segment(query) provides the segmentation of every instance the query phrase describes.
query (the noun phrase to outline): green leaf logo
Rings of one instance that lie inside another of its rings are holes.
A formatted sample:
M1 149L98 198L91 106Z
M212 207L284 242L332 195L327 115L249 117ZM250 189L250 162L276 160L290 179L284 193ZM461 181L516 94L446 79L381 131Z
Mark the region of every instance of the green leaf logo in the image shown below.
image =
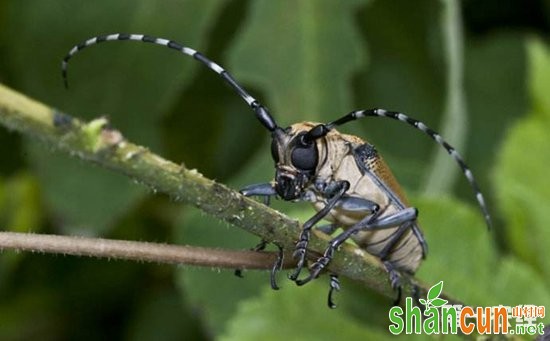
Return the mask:
M440 282L431 287L428 292L427 296L427 300L422 299L418 299L420 303L426 306L426 310L427 310L433 307L440 307L446 304L448 301L439 297L442 291L443 287L443 281L440 281Z
M440 282L430 288L427 297L429 301L430 301L437 298L441 294L443 286L443 281L440 281Z
M439 298L435 298L437 299L432 300L431 304L435 307L440 307L446 304L449 301Z

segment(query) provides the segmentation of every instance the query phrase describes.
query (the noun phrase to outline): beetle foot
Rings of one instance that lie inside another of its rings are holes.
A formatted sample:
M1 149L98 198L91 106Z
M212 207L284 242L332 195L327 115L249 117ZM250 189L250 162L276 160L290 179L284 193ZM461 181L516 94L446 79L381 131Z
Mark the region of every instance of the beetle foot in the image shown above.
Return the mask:
M296 284L300 286L305 284L314 279L318 277L321 271L327 266L331 259L326 256L319 258L310 268L309 270L310 272L308 276L303 279L299 280L296 281Z
M296 281L301 271L306 264L306 260L307 248L310 234L308 230L303 230L300 236L300 238L296 245L295 250L293 254L293 258L298 260L298 262L295 271L289 275L289 279Z
M294 253L293 254L293 258L298 259L297 265L294 271L288 276L290 280L296 281L306 263L306 250L304 249L296 249Z
M279 290L279 288L276 282L276 276L277 272L281 269L283 264L284 256L283 250L281 246L277 245L278 249L279 249L276 262L274 264L271 270L270 277L270 284L272 289L275 290Z
M258 252L260 251L263 251L266 247L268 243L268 242L262 239L256 246L249 250ZM235 269L234 272L235 277L244 278L243 271L243 269Z
M401 279L401 275L399 272L390 261L384 261L383 263L388 273L391 286L397 293L396 299L394 300L393 305L396 306L400 304L402 293Z

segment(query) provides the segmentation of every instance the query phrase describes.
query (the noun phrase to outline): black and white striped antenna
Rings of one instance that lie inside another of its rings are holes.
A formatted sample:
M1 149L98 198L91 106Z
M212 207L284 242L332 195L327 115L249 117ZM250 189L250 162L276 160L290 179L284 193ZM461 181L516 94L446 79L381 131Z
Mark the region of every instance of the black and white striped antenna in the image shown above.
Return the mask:
M192 57L203 64L211 70L215 72L228 83L255 113L260 122L272 133L278 127L274 119L269 113L268 109L261 104L242 87L236 81L225 69L218 64L212 61L199 52L193 49L178 43L172 40L140 34L128 34L116 33L106 35L96 36L86 40L74 46L65 57L62 62L62 75L65 86L68 88L68 81L67 72L69 60L83 49L100 43L112 41L134 41L154 44L164 46Z

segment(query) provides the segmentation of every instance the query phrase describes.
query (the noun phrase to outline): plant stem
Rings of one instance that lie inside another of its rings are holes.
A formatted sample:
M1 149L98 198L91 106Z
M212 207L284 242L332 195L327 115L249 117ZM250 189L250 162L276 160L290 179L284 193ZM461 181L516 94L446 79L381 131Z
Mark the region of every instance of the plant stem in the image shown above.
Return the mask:
M197 247L120 240L39 234L8 232L2 231L0 235L0 249L10 249L43 253L65 254L79 256L89 256L103 258L152 262L171 264L184 264L189 265L219 267L233 269L237 268L250 269L270 269L276 260L276 253L268 252L225 250ZM285 262L284 267L289 269L295 262Z
M463 77L464 61L462 23L459 2L455 0L442 0L441 26L443 34L447 71L446 75L447 79L445 107L442 117L441 135L445 137L457 150L462 150L465 144L467 129L467 106L464 91ZM457 178L458 169L449 158L447 154L438 148L435 152L431 166L426 175L424 192L431 195L449 192Z

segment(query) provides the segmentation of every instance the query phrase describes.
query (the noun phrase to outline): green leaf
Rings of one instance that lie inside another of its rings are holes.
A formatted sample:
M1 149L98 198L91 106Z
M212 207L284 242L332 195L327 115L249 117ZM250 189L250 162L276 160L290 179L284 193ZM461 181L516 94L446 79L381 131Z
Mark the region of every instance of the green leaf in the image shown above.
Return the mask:
M548 209L550 202L550 187L547 183L540 180L547 178L547 171L550 166L550 158L547 151L550 146L550 139L548 135L549 123L540 117L531 117L520 122L511 130L505 143L498 162L495 168L495 180L499 185L497 189L497 202L507 224L507 240L515 254L533 265L544 268L548 276L550 276L550 263L546 254L547 241L550 236L550 232L546 225L549 220ZM529 145L527 153L525 147Z
M496 264L496 254L491 234L484 224L482 216L474 203L468 206L463 202L442 196L437 198L419 198L413 202L419 211L419 220L429 247L427 258L421 265L417 275L424 283L438 283L443 280L445 287L445 291L471 305L479 305L485 303L496 303L487 300L487 293L491 291L494 279L490 271Z
M38 233L44 228L43 220L44 216L44 211L41 199L39 185L36 177L26 172L21 172L7 178L0 177L0 227L2 231L25 232ZM4 252L0 258L0 292L11 279L11 276L24 258L26 254L18 253Z
M429 303L427 301L421 298L419 298L419 302L424 305L426 305Z
M353 10L364 0L348 0L339 2L306 0L297 2L290 0L278 1L262 0L252 2L250 14L243 26L242 30L230 52L230 68L239 80L254 84L266 92L265 101L272 110L277 121L282 126L299 121L305 120L330 121L352 110L350 81L352 73L365 61L362 42L354 25L355 19ZM330 26L325 25L327 21L333 22Z
M429 291L427 295L427 298L431 301L432 301L440 295L442 291L443 287L443 281L440 281L440 282L432 286Z
M25 172L14 175L13 177L4 179L0 178L0 226L2 226L2 230L7 230L17 232L39 232L42 226L43 210L40 195L39 185L36 177L30 174Z
M29 6L21 2L13 2L9 18L8 29L17 31L12 32L8 57L17 76L16 81L26 91L53 104L57 103L60 109L87 118L109 114L115 127L122 129L125 135L156 150L160 147L158 118L168 104L175 100L185 83L192 79L191 67L195 70L201 66L190 58L164 48L133 42L115 42L91 47L71 60L69 72L71 86L69 92L63 88L60 75L60 62L71 47L95 34L115 33L120 31L133 32L145 32L179 40L198 49L204 44L205 35L224 2L213 0L204 1L196 0L158 4L125 0L116 3L106 0L94 1L94 9L75 3L37 4ZM75 21L70 23L57 20L59 11L70 13ZM98 22L98 12L102 20ZM68 25L73 29L67 30Z
M134 303L133 315L127 327L127 331L126 339L138 341L153 341L159 339L159 331L162 331L162 340L173 341L186 339L187 340L200 340L206 338L203 334L202 327L197 319L197 315L190 311L182 310L181 297L176 291L166 290L160 291L158 287L154 289L144 294L139 303Z
M531 304L548 306L550 302L550 293L548 289L547 278L527 263L514 257L497 256L491 234L487 232L477 208L465 206L462 202L439 197L439 200L429 199L416 200L420 212L420 219L430 250L427 258L416 275L426 283L444 282L446 291L466 304L473 306L485 306ZM432 306L437 306L439 298L430 301Z
M512 306L530 304L539 305L550 306L550 292L548 289L547 279L528 264L516 257L509 256L505 256L500 260L499 265L494 274L493 280L494 284L491 288L491 292L487 294L495 297L495 301L499 304ZM547 318L546 322L550 322Z
M502 33L481 39L466 39L465 77L467 104L470 115L468 119L469 130L468 141L466 150L460 152L466 159L487 199L492 210L491 190L494 183L493 172L499 153L495 152L500 148L505 135L513 124L525 113L527 106L527 91L525 85L527 57L525 50L525 38L521 35L510 33ZM471 189L463 180L458 182L460 196L469 200L473 198ZM498 220L498 212L491 212Z
M382 108L399 111L423 121L437 131L445 97L445 73L444 60L441 51L441 40L440 11L442 7L438 2L420 0L418 1L374 1L359 12L358 27L368 43L369 59L368 68L363 68L357 76L353 109L364 108ZM429 165L427 161L435 147L432 141L421 133L399 122L383 119L369 119L346 126L345 130L351 131L373 143L385 158L401 183L413 188L421 185Z
M223 330L226 323L235 313L238 302L248 297L256 295L261 287L269 281L269 273L265 271L243 271L244 278L236 277L233 270L184 267L178 270L177 283L185 298L185 302L193 309L200 310L202 323L216 336ZM238 249L250 249L261 240L241 230L206 215L195 209L185 209L176 225L176 234L175 238L177 243L199 246Z
M535 113L544 115L548 118L550 118L550 96L548 96L548 90L550 87L550 77L547 76L550 74L550 50L547 44L539 40L533 39L528 42L529 68L529 88L531 95L532 106Z
M517 122L507 135L494 170L496 187L496 200L506 226L506 237L507 243L514 253L524 261L542 272L543 276L550 286L550 259L547 255L547 248L550 237L550 230L547 225L550 220L550 184L547 180L550 167L550 134L550 102L548 102L548 83L540 76L550 68L550 51L539 42L530 40L528 48L530 58L529 69L533 106L529 116Z
M358 340L373 339L380 340L393 339L389 332L366 327L348 316L344 312L331 310L326 305L327 286L319 280L302 287L298 287L293 284L286 285L280 291L276 292L265 286L258 297L250 298L239 305L237 312L229 322L226 330L221 339L225 341L236 340L311 340Z
M110 229L113 223L132 207L136 201L143 197L146 193L144 189L121 174L116 174L108 170L86 164L60 153L45 149L45 147L34 141L27 141L26 149L30 164L35 168L37 176L40 181L45 200L55 215L59 217L59 222L69 231L86 235L95 235L104 233Z
M440 25L433 24L439 21L439 7L431 1L422 0L409 2L395 1L376 1L361 11L359 24L369 46L369 66L358 75L355 103L355 108L380 107L402 111L410 116L421 120L435 130L439 130L445 92L445 63L442 53ZM481 186L486 192L489 188L490 174L496 155L493 150L500 145L502 137L511 122L523 113L526 105L524 37L518 34L501 32L479 39L465 39L465 88L468 112L468 123L467 150L458 150L466 159ZM421 185L429 165L429 157L436 148L441 149L419 132L397 122L370 119L350 126L345 129L364 128L360 136L365 137L379 149L402 185L415 189ZM458 180L458 191L465 197L472 195L469 186ZM399 22L399 25L385 25L390 22Z

